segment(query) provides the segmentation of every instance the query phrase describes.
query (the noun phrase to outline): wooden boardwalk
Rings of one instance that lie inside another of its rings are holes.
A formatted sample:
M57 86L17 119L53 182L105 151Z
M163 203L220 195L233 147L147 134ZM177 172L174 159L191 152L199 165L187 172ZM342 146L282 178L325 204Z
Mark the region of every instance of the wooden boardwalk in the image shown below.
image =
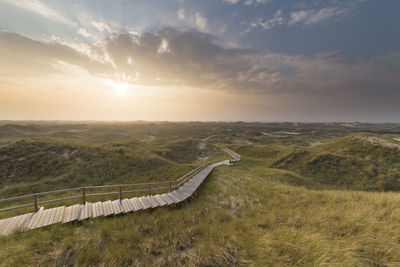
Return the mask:
M109 216L121 214L160 207L168 205L172 205L180 203L192 196L197 189L212 171L216 167L223 165L231 165L231 162L240 160L240 158L236 153L226 149L225 151L232 156L232 160L226 160L209 165L194 175L185 183L177 189L173 191L161 194L150 195L139 197L120 199L94 203L78 204L70 206L64 206L47 209L41 208L36 212L21 215L0 220L0 235L6 235L18 229L27 230L39 228L58 223L66 223L74 221L79 221L102 216Z

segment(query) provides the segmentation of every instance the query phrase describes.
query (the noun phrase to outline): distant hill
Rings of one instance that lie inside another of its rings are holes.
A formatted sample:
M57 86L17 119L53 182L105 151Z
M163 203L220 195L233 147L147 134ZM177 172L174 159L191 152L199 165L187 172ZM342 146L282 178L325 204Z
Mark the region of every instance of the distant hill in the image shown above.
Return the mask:
M272 168L287 170L294 172L302 176L311 178L316 183L327 188L380 191L396 191L400 190L400 145L385 139L377 137L373 135L362 134L358 134L342 138L338 138L321 144L314 145L307 147L294 147L244 146L239 149L239 153L264 161L266 165Z
M185 140L182 140L170 142L165 145L162 150L158 150L157 154L170 160L180 163L189 163L206 160L214 153L222 154L219 149L201 140L195 139L189 139Z

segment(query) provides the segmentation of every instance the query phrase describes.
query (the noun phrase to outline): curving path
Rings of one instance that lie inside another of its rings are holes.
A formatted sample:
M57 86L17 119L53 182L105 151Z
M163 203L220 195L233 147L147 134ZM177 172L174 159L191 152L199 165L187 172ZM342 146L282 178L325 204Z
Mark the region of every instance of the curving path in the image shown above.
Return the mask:
M66 207L64 206L47 209L41 207L39 211L25 214L0 220L0 235L6 235L18 229L27 230L39 228L58 223L65 223L103 216L108 216L121 214L160 207L164 206L177 204L184 201L192 196L197 189L213 170L216 167L223 165L232 165L232 162L241 160L239 155L228 149L224 151L231 156L233 160L226 160L209 165L193 176L184 184L176 190L167 193L151 195L126 199L92 203L78 204Z

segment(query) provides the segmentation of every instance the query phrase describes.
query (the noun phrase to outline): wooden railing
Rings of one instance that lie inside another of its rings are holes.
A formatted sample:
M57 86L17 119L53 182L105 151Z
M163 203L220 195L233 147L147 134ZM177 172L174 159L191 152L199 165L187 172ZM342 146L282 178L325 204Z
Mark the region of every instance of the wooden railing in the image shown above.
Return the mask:
M232 158L231 162L232 161L240 161L241 158L239 154L233 151L228 148L223 149L225 150L225 152L229 154Z
M32 198L33 202L31 203L9 208L0 209L0 213L33 206L35 212L39 210L39 205L71 200L81 198L83 204L86 204L86 199L89 197L119 195L119 199L122 200L124 194L133 193L142 193L147 192L149 196L154 191L172 191L185 183L189 179L209 165L210 164L205 164L188 173L176 180L172 181L164 181L147 183L129 184L110 185L98 186L89 186L44 192L8 198L0 200L0 204L19 201ZM39 197L63 193L69 193L72 192L79 192L79 194L71 196L41 201L39 201ZM89 193L92 191L101 189L111 189L116 190L111 192L95 193ZM124 190L126 189L132 189L130 190Z

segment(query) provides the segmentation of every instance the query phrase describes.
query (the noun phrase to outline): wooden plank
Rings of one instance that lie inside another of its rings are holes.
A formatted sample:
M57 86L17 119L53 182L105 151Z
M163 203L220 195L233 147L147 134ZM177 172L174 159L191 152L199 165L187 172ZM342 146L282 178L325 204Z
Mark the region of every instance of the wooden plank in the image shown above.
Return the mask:
M91 217L92 209L92 204L87 202L85 205L81 205L81 209L79 218L77 219L80 220L84 220Z
M167 205L168 203L158 194L156 195L154 195L154 197L158 202L160 205L161 206Z
M64 223L69 222L70 218L70 217L72 206L69 206L65 208L65 211L63 216L62 223Z
M33 223L38 214L39 211L40 213L43 208L40 208L38 212L34 212L33 214L26 223L24 227L28 229L30 229L31 224Z
M53 209L48 209L48 211L46 217L41 226L41 227L49 225L50 220L51 222L53 215L54 217L54 213L56 209L57 208L51 208Z
M130 199L126 199L126 203L129 209L129 212L134 211L135 211L135 208L131 200Z
M103 204L102 202L98 202L97 205L97 209L98 215L96 216L102 216L104 215L104 211Z
M193 190L196 190L199 185L199 183L195 182L197 183L186 184L182 187L187 188L189 188Z
M98 205L97 203L93 203L92 206L92 213L91 217L94 218L98 216L98 209L97 205Z
M122 201L122 205L124 213L126 213L130 212L134 210L133 204L128 200L130 199L123 199Z
M102 202L97 202L92 205L92 218L97 218L95 217L103 216L104 212L103 209Z
M119 214L123 212L123 210L120 200L118 199L119 200L115 200L111 202L112 204L113 212L115 215Z
M87 217L85 218L90 218L92 215L92 202L91 204L90 202L86 204L86 211L85 209L86 213L86 215Z
M12 227L14 222L16 219L16 217L10 217L12 218L7 218L7 221L3 224L3 228L0 231L0 235L6 235L8 229Z
M186 198L190 197L191 195L192 194L185 192L183 189L182 191L180 187L178 190L174 190L178 192Z
M109 215L113 215L114 213L112 205L112 202L111 201L107 201L106 207L107 205Z
M113 215L114 213L112 206L112 202L111 201L107 201L107 204L106 205L108 209L109 215Z
M51 225L55 223L58 212L59 214L60 207L56 207L55 209L54 207L54 211L51 216L49 221L46 223L49 225Z
M80 210L78 220L80 220L78 221L83 220L87 218L87 214L86 209L87 211L87 205L88 205L86 202L84 205L83 203L80 207Z
M54 223L61 223L64 216L65 208L66 208L65 206L61 206L60 208L59 206L59 210L56 217L54 221Z
M37 228L42 227L45 225L45 224L50 218L52 210L50 209L45 209L44 211L43 218L42 218L37 226Z
M17 228L18 223L21 218L20 216L17 216L10 218L11 219L7 226L6 226L1 234L6 235L10 233Z
M48 213L48 210L46 209L44 209L42 213L42 215L38 221L34 226L34 229L41 227L44 221L47 217Z
M113 212L111 206L111 201L107 201L103 202L103 212L104 210L103 216L108 216L113 214Z
M102 201L103 215L103 216L107 216L110 215L109 210L107 205L108 203L106 204L107 201L103 202Z
M196 181L192 180L188 182L183 185L182 187L193 187L195 183L195 182Z
M142 210L143 208L142 204L140 202L137 197L133 197L135 198L130 199L130 201L132 204L134 208L134 211Z
M57 214L60 207L56 207L52 209L54 210L53 211L48 222L47 221L47 225L51 225L54 224L55 218Z
M85 206L85 217L84 215L85 219L91 218L90 217L92 216L92 204L93 203L87 202Z
M43 211L44 208L42 206L34 215L31 220L29 225L28 229L34 229L37 224L39 220L42 215Z
M148 199L150 203L152 208L155 208L160 206L160 205L156 199L155 200L154 196L150 195L146 197L148 198L146 199Z
M165 194L161 194L160 197L162 197L168 204L169 205L174 204L175 202L173 199L166 194L164 193Z
M82 204L80 207L79 216L77 219L78 221L83 220L85 219L83 219L86 215L86 211L85 213L86 205L88 204L84 203L86 204Z
M29 226L29 229L34 229L40 219L40 218L42 215L43 211L39 211L37 212L36 213L34 217L33 217Z
M194 190L187 188L182 187L178 189L178 190L187 194L191 196L194 192Z
M142 204L143 209L146 209L151 208L151 204L149 202L146 198L147 197L140 197L139 199L138 197L138 201Z
M77 220L79 218L81 207L83 205L77 204L75 205L73 206L75 206L72 213L71 221Z
M147 204L147 208L152 208L152 206L148 198L148 196L143 196L142 198L142 202L145 202Z
M55 218L56 215L59 209L59 207L56 207L52 209L53 211L51 214L51 215L48 221L47 220L47 225L51 225L54 224Z
M3 234L6 235L10 233L16 229L17 229L20 222L26 214L22 214L24 215L15 216L15 220L7 226L8 227L4 230Z
M7 222L8 223L9 218L5 218L5 219L0 220L0 233L5 226Z
M27 221L28 219L29 221L30 217L34 214L32 213L26 213L28 214L24 214L19 216L20 218L20 219L17 224L16 227L16 228L20 228L22 229Z
M183 201L187 199L189 197L185 194L183 194L176 190L171 193L173 194L179 198L181 202L182 201Z
M194 191L193 190L193 189L186 187L180 187L178 190L182 191L190 195L192 195Z
M127 199L128 206L131 208L131 211L136 211L135 207L133 203L132 199Z
M74 214L74 209L77 207L74 205L73 204L70 208L69 216L67 222L69 222L73 220Z
M65 214L66 214L63 219L62 223L67 223L78 219L80 207L80 204L77 204L72 206L66 207L66 211Z
M177 203L181 201L174 195L170 192L166 194L170 197L170 198L174 200L174 203Z
M182 202L185 198L186 200L186 196L181 195L180 193L175 190L176 191L172 191L171 194L175 195L179 200L179 202Z
M42 227L47 226L53 214L54 210L55 209L48 209L45 216L44 220L42 222L39 227Z

